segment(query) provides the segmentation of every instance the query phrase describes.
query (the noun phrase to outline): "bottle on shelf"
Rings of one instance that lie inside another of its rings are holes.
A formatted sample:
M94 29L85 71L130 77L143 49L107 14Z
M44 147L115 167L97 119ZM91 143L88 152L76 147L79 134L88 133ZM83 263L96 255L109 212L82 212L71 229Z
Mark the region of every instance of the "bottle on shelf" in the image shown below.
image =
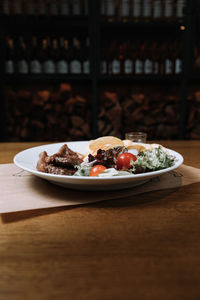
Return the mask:
M43 72L46 74L55 74L56 70L55 65L53 58L53 49L51 41L49 37L43 39L43 45L42 49L43 55Z
M125 54L126 46L125 42L121 42L119 45L118 50L118 57L120 64L120 74L119 72L120 76L122 74L124 74L124 70L125 66L124 67L125 58Z
M127 22L130 21L130 0L120 0L119 5L119 20L123 22Z
M163 43L163 45L162 50L165 55L164 56L165 60L164 58L164 74L167 75L173 75L174 73L174 69L173 54L173 50L171 42L167 42Z
M159 45L157 42L153 42L152 47L152 74L157 75L161 74L160 73L159 56L160 56Z
M133 73L133 66L134 68L133 62L134 64L133 59L134 53L133 49L134 50L131 46L131 45L130 41L126 41L128 42L124 45L125 49L125 52L123 73L125 75L132 75Z
M40 16L46 16L47 14L47 0L43 0L43 1L38 0L37 3L37 12L36 14Z
M2 11L4 15L10 15L10 0L4 0L2 6Z
M5 51L6 49L5 56L5 73L10 74L14 74L15 72L15 55L14 42L12 38L8 37L6 39Z
M71 57L70 64L70 73L73 74L81 74L82 72L82 65L81 56L80 41L75 37L73 37L73 44Z
M89 43L89 38L87 37L84 43L80 43L80 39L73 37L72 42L72 47L69 47L69 40L63 37L58 38L56 37L51 38L49 37L44 38L40 41L36 36L32 36L30 48L28 42L24 37L20 36L16 45L15 50L13 39L6 37L6 47L5 72L11 74L15 73L24 74L42 74L40 73L49 74L90 74ZM102 47L100 66L100 74L105 75L148 75L152 74L157 75L177 75L182 73L182 63L180 42L171 40L160 42L154 41L140 42L136 43L129 40L125 42L122 41L112 40L108 48Z
M180 42L175 42L173 46L174 52L173 50L174 56L174 74L176 75L180 75L182 72L182 64L181 49Z
M142 11L142 18L144 22L149 22L151 20L152 16L152 0L143 0Z
M161 41L160 41L158 45L158 54L157 56L159 64L159 75L164 75L166 74L165 69L165 64L166 66L165 59L166 61L167 52L166 43Z
M153 73L153 69L152 52L152 45L151 47L150 43L145 43L144 46L144 57L143 68L143 72L145 75L149 75Z
M83 56L82 54L83 58L82 65L83 74L89 74L90 72L90 66L89 51L90 42L89 41L89 37L87 37L86 40L85 44L83 48Z
M176 10L175 12L176 20L177 18L179 22L182 22L184 18L184 14L185 0L176 0Z
M174 1L172 0L165 0L164 3L163 16L166 21L171 22L173 20L174 16Z
M162 0L153 0L152 15L153 20L155 21L163 19L162 18L162 14L163 16L162 11Z
M22 0L16 0L12 3L13 7L13 14L17 16L18 16L22 15L23 11L22 13L22 7L23 3Z
M117 13L117 5L115 1L116 0L104 0L105 2L105 6L104 10L105 8L105 12L106 20L109 22L113 22L115 20Z
M56 67L58 75L59 74L68 74L69 72L69 47L68 40L63 38L64 37L60 37L59 48L59 56Z
M70 14L70 0L61 0L60 7L60 14L64 16L69 16Z
M112 62L113 58L116 45L116 41L114 41L112 40L109 44L109 45L105 47L107 62L107 75L108 75L112 74L111 67Z
M9 16L13 16L15 13L15 6L13 1L9 0L8 1L8 6Z
M29 1L23 0L2 0L1 11L3 15L15 15L48 16L46 15L55 16L59 15L68 16L70 15L75 16L88 16L89 4L89 0L27 0Z
M52 42L51 51L51 58L54 64L55 72L56 74L58 70L57 69L58 62L59 60L60 52L58 46L58 42L57 38L53 38Z
M58 0L51 0L49 4L49 15L52 16L57 16L59 13L59 5ZM39 1L42 2L44 1Z
M36 36L33 36L31 41L30 56L30 73L33 74L41 74L42 72L42 49L39 44L38 40Z
M27 2L29 1L23 0L22 1L22 12L23 16L26 16L27 14L27 5L28 3Z
M142 8L141 4L141 0L132 0L132 18L133 22L139 22L141 20Z
M81 0L73 0L71 3L71 7L72 15L75 16L80 16L82 13L82 4Z
M135 66L135 70L134 71L135 75L141 75L143 74L144 58L144 46L143 42L141 45L140 42L137 46L136 51Z
M88 1L90 0L83 0L83 1L84 15L87 16L88 16L89 12L89 2Z
M34 16L36 12L35 5L35 1L34 0L30 0L26 2L26 14L29 16Z
M120 75L121 71L121 63L119 55L118 46L117 48L117 43L115 40L112 44L111 42L110 50L110 54L111 58L109 61L108 69L108 73L114 75Z
M17 55L16 61L17 59L17 72L20 74L28 74L29 72L29 60L28 53L26 45L22 36L20 36L19 39Z
M108 73L108 51L106 47L105 48L105 44L103 48L102 46L101 54L100 69L100 74L103 75L107 75Z

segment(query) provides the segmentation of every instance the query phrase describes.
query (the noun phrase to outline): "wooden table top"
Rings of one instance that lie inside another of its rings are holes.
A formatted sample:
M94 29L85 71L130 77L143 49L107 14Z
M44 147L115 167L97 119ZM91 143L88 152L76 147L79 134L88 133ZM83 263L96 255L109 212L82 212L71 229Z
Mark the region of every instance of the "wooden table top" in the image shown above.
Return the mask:
M0 221L0 299L6 300L15 299L90 299L94 300L103 299L166 300L193 300L200 299L200 182L171 191L159 191L123 199L110 201L73 208L59 208L2 215ZM184 157L185 164L200 168L200 141L166 141L162 144L181 153ZM14 155L22 150L42 143L0 143L0 163L11 163Z

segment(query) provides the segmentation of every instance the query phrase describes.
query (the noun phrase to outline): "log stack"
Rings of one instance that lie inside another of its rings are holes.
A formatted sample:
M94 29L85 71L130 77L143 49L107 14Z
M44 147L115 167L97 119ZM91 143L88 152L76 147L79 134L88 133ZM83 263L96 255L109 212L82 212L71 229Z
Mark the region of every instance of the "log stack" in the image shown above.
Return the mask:
M103 136L110 135L118 137L121 137L122 129L122 107L119 100L117 93L110 92L106 92L102 94L99 110L98 119L98 130L99 136Z
M200 117L200 91L195 91L193 92L192 92L188 100L188 109L187 128L187 136L185 136L189 139L200 139L200 121L199 123Z
M8 89L6 93L6 104L8 131L10 141L51 141L88 140L92 138L91 133L92 129L91 118L92 110L91 99L91 95L82 93L79 88L79 93L74 92L70 84L64 83L59 86L56 90L45 89L41 90L22 89L16 90L12 89ZM152 90L143 88L133 89L129 89L116 88L111 90L105 88L101 91L98 112L98 118L97 123L99 136L112 135L120 138L124 138L125 132L134 131L145 131L148 135L148 139L177 139L179 134L179 116L180 104L179 93L173 90L165 91L156 89ZM187 139L200 139L200 127L199 123L200 115L200 92L194 91L191 95L188 102Z
M110 92L106 92L102 93L100 109L99 110L98 123L99 135L113 135L123 138L126 132L133 131L144 131L148 133L148 139L174 139L178 137L179 121L179 99L177 96L167 95L164 98L162 93L153 93L153 97L143 93L134 91L124 97L118 93Z
M56 91L51 91L47 89L39 90L33 92L23 89L18 90L8 89L6 92L6 106L8 129L8 133L10 141L36 141L85 140L91 138L91 105L87 98L73 93L71 85L67 84L61 84Z

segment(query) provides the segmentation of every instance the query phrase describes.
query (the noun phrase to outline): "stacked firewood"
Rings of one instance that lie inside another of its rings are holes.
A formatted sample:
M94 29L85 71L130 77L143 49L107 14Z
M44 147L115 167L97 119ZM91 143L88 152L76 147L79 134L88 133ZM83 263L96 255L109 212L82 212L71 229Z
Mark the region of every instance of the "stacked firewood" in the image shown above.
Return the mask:
M190 139L200 139L200 121L199 123L200 117L200 92L198 91L194 91L190 96L188 100L188 109L187 128L187 138Z
M71 140L83 140L91 138L91 105L87 98L73 93L71 85L62 83L56 91L50 91L49 89L33 91L28 90L18 90L8 89L6 93L6 103L8 136L9 135L11 141L26 140L48 141Z
M98 121L98 130L99 136L103 136L110 135L118 137L121 137L122 129L122 107L119 100L117 93L110 92L106 92L102 94L99 108Z
M99 135L113 135L123 138L126 132L133 131L144 131L148 133L148 139L174 139L178 137L179 111L179 97L172 95L164 95L161 93L153 93L153 96L139 92L132 92L127 97L120 96L119 93L111 92L102 92L98 123Z
M35 141L88 140L92 138L92 116L91 94L84 94L79 88L79 94L75 93L70 85L66 83L60 85L56 90L46 89L20 89L16 90L12 89L8 89L6 93L7 126L10 141ZM98 105L98 117L97 121L98 129L98 136L112 135L117 137L124 138L125 132L134 131L145 131L148 135L148 139L176 139L179 134L179 125L180 95L174 90L168 90L145 88L131 88L128 90L116 87L111 90L104 87L100 94L100 99ZM198 122L200 118L200 93L196 91L189 101L190 105L188 119L188 138L200 138L200 126Z
M161 93L153 94L153 96L149 96L141 93L137 94L132 94L129 99L125 99L124 104L124 114L123 116L125 131L136 131L138 130L148 132L148 139L171 139L175 138L178 134L178 121L179 117L178 110L179 112L178 99L174 96L170 96L164 97Z

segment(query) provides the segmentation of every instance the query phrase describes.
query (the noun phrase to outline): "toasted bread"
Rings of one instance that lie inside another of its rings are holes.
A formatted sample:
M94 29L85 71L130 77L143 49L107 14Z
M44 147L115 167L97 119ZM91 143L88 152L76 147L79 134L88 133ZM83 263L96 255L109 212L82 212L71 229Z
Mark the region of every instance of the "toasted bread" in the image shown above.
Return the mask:
M87 148L87 153L89 154L96 155L98 149L106 150L119 146L124 146L124 144L122 140L116 137L110 136L104 136L90 141Z

